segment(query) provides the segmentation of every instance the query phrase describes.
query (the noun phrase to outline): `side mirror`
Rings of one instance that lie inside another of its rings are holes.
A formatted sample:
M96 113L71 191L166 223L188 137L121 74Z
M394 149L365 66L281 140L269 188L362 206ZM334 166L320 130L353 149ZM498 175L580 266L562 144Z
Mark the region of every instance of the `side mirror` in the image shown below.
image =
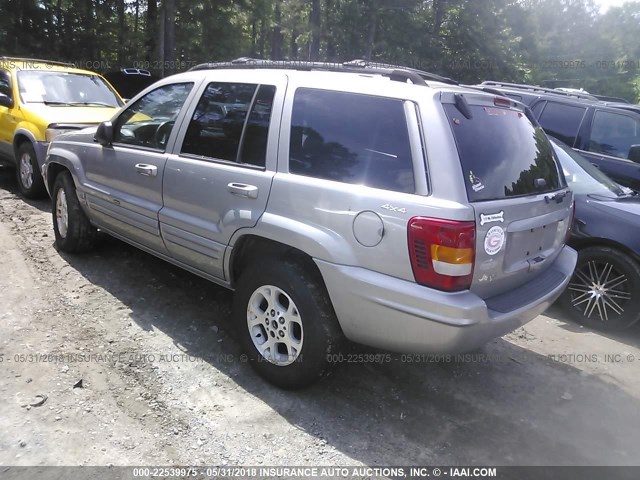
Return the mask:
M94 137L94 140L104 146L108 146L112 144L113 140L113 126L110 121L106 121L101 123L98 127Z
M0 93L0 106L2 106L8 108L12 108L14 105L13 99L7 95L2 93Z
M630 160L636 163L640 163L640 145L632 145L629 151L628 158Z

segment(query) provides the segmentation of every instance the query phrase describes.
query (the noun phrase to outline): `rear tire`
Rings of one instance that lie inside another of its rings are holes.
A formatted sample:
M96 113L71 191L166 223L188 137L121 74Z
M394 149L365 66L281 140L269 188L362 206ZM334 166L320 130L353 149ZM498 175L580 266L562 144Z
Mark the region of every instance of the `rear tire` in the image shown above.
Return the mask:
M241 345L252 367L269 382L283 389L298 389L310 385L328 373L332 364L331 355L339 351L343 337L327 292L320 278L295 261L273 259L251 267L243 272L238 282L234 298L233 317Z
M44 197L46 192L44 182L40 170L34 148L30 142L25 141L18 147L18 152L16 170L16 177L19 191L25 197L31 199L35 199Z
M78 200L74 183L69 171L63 171L55 179L52 194L52 214L56 245L61 250L68 253L78 253L90 251L95 245L97 237L97 230L89 221Z
M580 251L575 271L567 288L560 298L560 304L573 320L590 328L608 331L620 330L631 326L640 320L640 296L636 293L640 291L640 265L632 258L618 250L608 247L590 247Z

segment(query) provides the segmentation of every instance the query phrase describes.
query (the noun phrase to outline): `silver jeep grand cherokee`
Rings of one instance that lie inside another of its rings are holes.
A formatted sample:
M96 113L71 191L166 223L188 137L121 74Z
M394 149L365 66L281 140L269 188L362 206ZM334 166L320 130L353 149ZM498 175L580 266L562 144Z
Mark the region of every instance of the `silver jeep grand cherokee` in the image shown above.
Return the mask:
M575 267L576 253L564 244L572 221L573 201L545 134L520 105L504 97L458 86L449 80L416 70L359 64L285 64L243 59L231 63L203 65L163 80L146 89L111 119L98 127L58 136L50 147L43 172L52 201L56 245L65 252L90 250L98 229L234 291L234 320L241 344L256 370L269 381L286 389L307 385L325 373L343 338L379 348L407 352L451 353L471 350L522 325L544 311L563 291Z

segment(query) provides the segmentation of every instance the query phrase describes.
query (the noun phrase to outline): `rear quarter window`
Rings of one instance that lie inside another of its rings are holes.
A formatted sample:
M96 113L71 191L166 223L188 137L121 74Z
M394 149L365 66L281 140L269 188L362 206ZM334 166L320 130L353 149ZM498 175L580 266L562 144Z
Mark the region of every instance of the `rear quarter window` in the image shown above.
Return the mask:
M546 103L545 101L542 101L535 104L531 107L531 110L533 114L536 119L539 119L541 113Z
M551 145L542 129L533 125L523 112L506 108L488 106L470 105L471 118L467 118L452 104L443 104L456 141L469 200L473 202L500 199L510 197L542 193L559 189L563 186L558 167Z
M414 193L415 189L411 151L403 100L359 94L301 88L295 93L292 117L289 171L295 174L401 192Z
M589 151L600 153L620 158L627 159L631 146L640 144L640 122L635 118L629 115L615 113L604 111L597 111L593 120L589 146Z
M547 133L554 137L559 139L569 146L574 146L579 129L586 110L586 108L552 102L547 102L546 106L538 118L539 122Z

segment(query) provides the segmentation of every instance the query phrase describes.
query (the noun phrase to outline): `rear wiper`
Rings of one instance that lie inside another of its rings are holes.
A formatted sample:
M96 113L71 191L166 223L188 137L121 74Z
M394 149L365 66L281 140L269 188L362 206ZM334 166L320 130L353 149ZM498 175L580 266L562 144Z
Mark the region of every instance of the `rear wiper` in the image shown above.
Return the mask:
M547 203L551 203L549 202L554 201L557 203L561 203L563 202L565 197L568 195L568 191L563 191L553 195L549 195L545 196L545 202Z
M465 96L457 92L454 96L455 105L458 110L464 116L468 119L472 118L471 110Z

